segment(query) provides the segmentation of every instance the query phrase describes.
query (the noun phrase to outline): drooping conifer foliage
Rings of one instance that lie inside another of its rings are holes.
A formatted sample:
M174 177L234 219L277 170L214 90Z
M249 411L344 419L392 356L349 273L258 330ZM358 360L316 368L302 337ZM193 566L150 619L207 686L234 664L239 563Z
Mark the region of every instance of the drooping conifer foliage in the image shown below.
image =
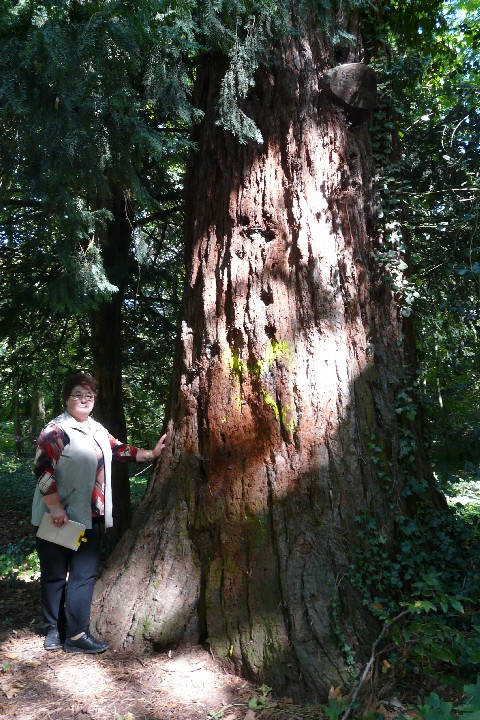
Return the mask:
M6 339L4 368L13 395L34 385L48 395L65 369L74 365L91 366L101 349L90 342L90 325L99 323L109 302L116 301L128 323L112 343L122 351L124 362L132 359L131 345L138 347L140 337L168 329L167 356L171 356L178 290L160 299L161 313L139 312L142 296L139 278L147 280L149 263L158 288L172 287L181 276L182 177L186 154L191 147L189 130L202 118L189 99L195 66L204 53L213 49L227 58L217 120L243 141L260 138L258 129L240 107L252 83L255 70L266 57L277 34L291 31L288 3L260 2L162 2L146 0L132 4L74 0L63 3L5 2L1 10L0 43L1 86L0 143L2 182L0 191L2 274L0 329ZM135 383L143 383L136 361L129 397L135 398ZM334 39L348 35L341 24L329 21ZM166 240L175 262L161 254ZM128 219L122 228L123 243L117 241L123 215ZM156 386L156 397L165 390L165 383ZM331 5L318 3L320 15ZM146 316L150 322L144 329L139 327ZM143 365L141 376L153 374ZM162 376L171 362L164 360ZM160 279L171 269L164 285ZM124 247L118 255L113 246Z
M1 191L2 235L2 334L7 340L6 371L11 374L14 393L21 386L38 384L47 392L53 378L71 366L91 366L90 314L118 295L130 319L125 328L137 339L145 334L146 314L139 311L143 295L153 293L161 311L148 313L150 332L164 326L170 355L178 303L175 299L181 275L179 245L182 172L193 113L186 98L190 81L188 64L179 62L196 48L186 26L163 14L157 3L137 3L135 7L118 2L16 3L3 3L1 31L2 100L1 125L2 184ZM121 258L109 262L109 247L118 241L109 230L113 223L122 224L114 212L127 216L125 251ZM153 285L141 285L147 278L146 267L155 271ZM152 385L165 391L166 380ZM169 359L159 369L165 374Z
M294 32L289 3L200 1L178 2L140 1L132 4L73 0L65 3L3 2L0 29L1 97L1 252L0 329L4 340L1 363L11 397L30 398L35 387L48 394L66 367L92 364L91 318L105 300L121 295L123 371L128 414L140 428L145 405L137 397L164 398L173 348L182 272L183 171L187 152L192 148L190 129L201 121L201 114L191 103L191 89L196 67L204 54L216 49L225 71L217 108L217 121L238 137L240 143L260 141L260 131L245 111L244 101L251 89L256 68L266 60L279 35ZM475 42L478 37L478 11L473 2L447 3L441 14L438 1L378 3L374 13L369 2L336 3L320 0L311 4L330 36L340 63L352 40L345 19L350 12L362 16L365 58L379 70L381 103L376 114L384 136L375 135L380 190L384 185L383 206L392 241L380 261L391 265L393 278L404 262L411 264L410 282L398 288L407 313L413 305L420 324L426 383L434 408L438 399L457 417L459 434L475 440L476 340L477 255L475 247L477 131ZM114 198L123 198L131 231L121 269L105 260L109 229L115 214ZM396 223L410 224L413 244L405 255L396 234ZM158 334L166 339L160 354L152 349ZM434 304L439 313L418 313Z

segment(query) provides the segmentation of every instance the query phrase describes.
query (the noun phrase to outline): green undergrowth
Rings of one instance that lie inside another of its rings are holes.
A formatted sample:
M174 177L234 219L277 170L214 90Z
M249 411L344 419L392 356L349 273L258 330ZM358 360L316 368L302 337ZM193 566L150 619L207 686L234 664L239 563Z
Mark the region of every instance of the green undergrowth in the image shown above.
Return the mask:
M2 500L1 505L2 512L15 511L23 511L27 514L30 510L32 498L35 487L35 482L32 470L33 458L23 459L19 459L13 454L0 451L0 487Z
M138 471L138 465L129 465L130 475L130 490L132 511L134 511L138 505L145 492L152 469L151 465L150 465Z
M421 703L407 708L396 714L388 713L388 720L480 720L480 676L477 676L475 684L465 684L459 694L458 699L445 698L434 692L428 694ZM346 700L332 698L322 709L322 716L328 720L342 720L348 707ZM361 720L387 720L386 714L381 712L356 713L355 711L349 716Z
M33 538L24 538L15 543L11 543L5 546L0 546L0 580L7 580L12 582L19 581L29 581L38 579L40 574L39 561L37 552L35 548L35 542Z
M475 508L480 505L480 467L469 461L464 461L460 469L454 468L440 463L435 469L435 473L439 483L446 495L451 505L470 507L469 513L475 513Z
M366 511L357 516L357 541L351 555L350 581L363 598L364 603L379 622L382 641L376 649L376 659L382 674L379 683L405 689L405 696L425 696L424 704L415 709L416 716L426 720L446 720L450 718L480 720L480 686L478 676L480 669L480 540L479 531L480 505L475 477L450 471L442 488L449 502L446 507L431 505L428 483L416 474L416 449L413 436L406 431L400 444L400 460L405 480L402 495L407 510L396 514L394 532L382 533L382 521ZM380 443L370 436L370 461L393 504L393 484L389 478L387 465L383 464ZM342 717L345 711L337 701L330 703L328 717Z

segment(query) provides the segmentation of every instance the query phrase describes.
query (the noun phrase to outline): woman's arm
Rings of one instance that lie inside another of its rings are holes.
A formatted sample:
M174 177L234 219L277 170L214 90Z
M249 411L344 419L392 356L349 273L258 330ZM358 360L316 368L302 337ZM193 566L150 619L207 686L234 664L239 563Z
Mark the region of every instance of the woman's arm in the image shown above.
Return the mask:
M151 461L159 457L164 448L166 440L167 434L163 434L158 441L152 451L141 448L137 448L136 462L146 462Z
M113 459L121 461L126 461L147 462L156 459L161 453L164 447L167 435L165 434L160 438L154 448L151 450L125 444L115 438L109 434L110 444L112 449Z
M68 522L68 517L65 509L61 503L60 498L57 492L52 493L47 495L42 496L42 500L48 508L50 514L54 525L59 526L64 524Z
M42 498L50 513L52 520L55 525L61 525L67 522L68 518L65 509L61 503L56 484L55 475L56 466L65 446L69 443L69 439L64 430L56 425L51 424L44 429L40 435L37 445L37 450L34 463L34 474L36 476Z

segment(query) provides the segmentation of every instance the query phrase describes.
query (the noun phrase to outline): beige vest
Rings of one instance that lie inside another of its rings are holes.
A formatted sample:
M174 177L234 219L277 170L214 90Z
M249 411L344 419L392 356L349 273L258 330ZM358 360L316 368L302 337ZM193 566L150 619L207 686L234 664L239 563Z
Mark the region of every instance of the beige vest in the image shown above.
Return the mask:
M91 498L95 482L97 467L97 458L92 442L92 436L87 434L80 424L70 414L65 412L51 422L64 430L68 436L70 441L65 447L58 461L55 471L55 479L60 499L70 519L85 524L87 528L92 528ZM112 452L107 431L101 424L89 417L89 423L95 440L103 451L105 467L105 526L110 528L113 524L112 505L111 472ZM48 511L37 484L32 505L32 522L36 527L40 524L43 514Z

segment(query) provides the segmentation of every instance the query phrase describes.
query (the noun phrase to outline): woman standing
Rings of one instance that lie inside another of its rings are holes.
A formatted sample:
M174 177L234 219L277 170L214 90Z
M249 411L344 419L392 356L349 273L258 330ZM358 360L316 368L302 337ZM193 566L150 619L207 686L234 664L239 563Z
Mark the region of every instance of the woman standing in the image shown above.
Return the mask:
M70 519L86 525L85 539L75 551L37 537L37 548L40 561L42 611L47 628L44 646L48 651L62 646L67 653L103 653L109 646L89 633L90 611L100 549L101 525L112 527L111 460L144 462L157 458L164 448L166 435L162 436L152 451L124 444L110 435L102 425L91 418L98 387L96 380L87 373L77 372L66 379L63 389L65 412L49 423L40 433L34 467L37 484L32 505L32 523L38 527L45 512L50 513L53 524L59 527Z

